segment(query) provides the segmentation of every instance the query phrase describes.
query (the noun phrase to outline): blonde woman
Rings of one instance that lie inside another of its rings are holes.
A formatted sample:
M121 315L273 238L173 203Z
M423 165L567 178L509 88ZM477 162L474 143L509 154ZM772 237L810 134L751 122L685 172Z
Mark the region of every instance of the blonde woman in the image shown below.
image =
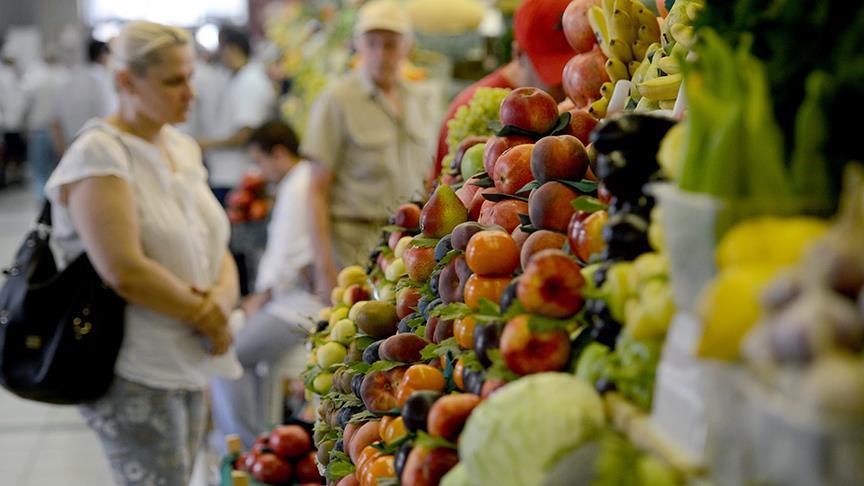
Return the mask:
M227 250L229 227L225 214L209 190L199 146L170 125L184 121L194 95L190 82L195 58L187 32L147 21L127 23L113 46L114 82L118 93L119 109L106 118L89 120L47 183L46 193L53 206L54 237L61 262L69 262L85 250L102 279L128 302L125 320L125 338L115 367L116 379L106 396L80 408L89 426L99 435L118 485L152 484L183 485L189 482L196 451L201 440L205 416L203 391L209 379L208 364L211 356L225 353L233 342L226 320L238 297L237 271Z

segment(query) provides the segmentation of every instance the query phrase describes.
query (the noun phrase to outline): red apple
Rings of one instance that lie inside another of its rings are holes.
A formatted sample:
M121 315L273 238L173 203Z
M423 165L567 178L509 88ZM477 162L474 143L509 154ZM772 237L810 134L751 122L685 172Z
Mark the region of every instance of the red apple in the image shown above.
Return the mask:
M599 182L597 189L597 197L603 204L610 205L613 196L603 182Z
M500 122L504 125L511 125L533 133L544 134L554 127L559 117L557 103L551 95L539 89L531 87L521 87L512 91L502 100L499 113Z
M421 296L418 288L409 286L402 289L396 294L396 303L397 315L400 320L411 314L418 305Z
M457 196L466 208L468 208L470 214L471 204L475 194L482 188L472 183L478 180L476 178L472 178L464 184L461 188L456 191Z
M434 256L435 247L429 248L422 248L409 245L402 257L406 267L409 278L416 282L426 282L434 269L436 264Z
M229 193L227 198L228 206L232 208L243 209L247 209L255 199L254 193L244 189L239 190L233 190Z
M590 142L590 134L599 122L594 116L584 109L570 111L571 118L566 131L565 134L574 136L580 140L586 147Z
M531 163L531 171L535 179L542 183L557 179L570 180L581 180L587 170L589 163L588 155L582 142L576 137L568 135L544 137L536 143L532 152Z
M568 42L574 50L578 53L589 51L596 45L597 41L590 23L588 22L587 13L590 7L600 4L599 0L572 0L562 16L562 23L565 36Z
M501 337L500 348L503 360L510 370L519 375L563 370L568 365L570 354L570 343L568 335L564 330L556 329L541 331L535 331L530 328L529 315L520 315L510 320L505 326Z
M358 302L368 300L370 299L370 295L368 291L362 286L358 284L353 284L346 288L345 289L343 295L343 302L350 306Z
M261 173L254 171L247 173L244 175L241 183L241 187L246 190L254 194L259 192L263 189L266 184L266 181Z
M594 100L598 99L600 95L600 88L603 83L609 81L609 77L604 67L607 60L598 46L590 51L578 54L571 59L564 68L563 77L563 83L564 91L577 107L581 108L586 107Z
M323 478L321 476L318 470L316 462L316 452L312 451L306 455L295 463L295 467L294 467L296 479L299 482L307 482L320 484Z
M528 215L528 203L518 200L505 200L497 203L490 201L486 201L483 206L478 222L485 225L497 225L505 229L507 232L512 233L521 223L519 214Z
M482 194L493 193L497 193L495 187L490 187L481 189L475 192L469 207L469 221L478 221L483 206L486 201Z
M268 443L270 448L280 457L286 459L293 459L302 456L312 449L311 439L306 430L297 425L282 425L274 429L270 434Z
M581 274L579 266L576 261L561 250L548 249L535 254L519 281L517 289L517 297L527 311L531 313L554 318L567 318L572 316L580 310L583 304L582 290L585 282Z
M493 179L496 188L500 193L507 194L516 194L526 185L535 179L531 172L531 161L534 144L522 144L507 150L499 158L495 165Z
M394 225L410 230L415 230L419 229L419 225L421 210L421 208L414 204L402 204L397 209L394 216Z
M510 148L520 145L534 143L534 139L522 136L512 136L502 137L492 136L486 143L484 151L484 169L489 177L493 177L494 171L494 167L500 155Z
M590 214L586 218L582 215L574 214L569 225L568 232L568 236L571 252L584 262L588 262L592 255L600 253L605 249L606 245L602 237L603 228L608 220L608 212L600 210Z
M279 484L288 483L292 478L292 467L290 463L281 459L274 454L266 453L258 457L251 469L252 476L259 481L270 484Z

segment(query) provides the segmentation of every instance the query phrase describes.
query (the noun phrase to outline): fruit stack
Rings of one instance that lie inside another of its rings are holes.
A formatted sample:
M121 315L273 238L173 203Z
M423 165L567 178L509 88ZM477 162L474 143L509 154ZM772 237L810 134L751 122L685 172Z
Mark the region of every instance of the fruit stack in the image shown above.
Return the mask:
M250 451L243 453L239 450L229 451L229 456L223 469L223 481L230 477L232 470L246 472L261 484L280 486L296 484L305 485L322 484L323 480L316 463L316 452L312 446L312 439L309 432L302 426L294 424L278 426L269 433L261 434ZM229 439L229 450L233 448ZM234 441L239 444L239 438Z
M232 224L238 224L253 221L260 221L267 217L272 208L273 200L267 193L266 182L259 172L252 171L245 174L239 186L229 192L227 199L227 214Z

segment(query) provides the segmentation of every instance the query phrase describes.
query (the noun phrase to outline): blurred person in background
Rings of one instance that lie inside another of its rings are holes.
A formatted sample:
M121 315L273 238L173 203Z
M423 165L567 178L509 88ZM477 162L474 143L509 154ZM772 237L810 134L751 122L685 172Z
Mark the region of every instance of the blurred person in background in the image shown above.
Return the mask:
M275 117L276 109L276 92L264 66L253 60L249 35L236 29L224 27L219 32L219 57L222 63L230 72L230 78L217 99L219 103L214 124L215 132L213 138L199 138L199 144L204 151L210 173L210 185L223 206L228 192L240 183L244 174L255 166L246 149L246 145L254 128Z
M177 126L182 131L199 140L213 138L218 132L218 111L220 107L220 100L231 77L231 73L219 62L217 53L200 45L196 45L196 63L192 81L196 94L196 98L191 108L187 123Z
M450 104L439 132L436 160L431 179L436 179L441 173L441 160L448 154L447 137L448 133L447 122L453 118L458 108L468 104L477 90L482 87L515 89L521 87L534 87L547 92L560 103L565 97L562 85L562 75L565 65L576 53L568 43L564 34L561 18L571 0L524 0L514 14L514 40L512 46L513 60L461 91Z
M309 317L316 315L324 303L313 294L313 263L318 253L311 243L309 213L306 208L311 184L312 164L298 156L298 137L291 127L281 122L268 122L253 132L249 142L249 150L264 178L278 187L273 213L267 230L267 245L259 264L254 293L243 299L241 306L246 315L245 324L235 336L236 351L245 373L240 379L215 378L211 385L212 410L215 429L219 438L227 434L239 434L246 449L251 448L257 435L268 430L271 425L269 413L271 382L285 366L284 359L290 359L287 368L291 375L299 376L305 365L304 345Z
M0 55L0 132L2 132L2 160L0 160L0 188L6 184L20 181L23 167L23 163L26 158L26 142L24 136L23 116L24 104L23 88L20 69L15 59L3 51Z
M59 154L63 154L87 120L96 117L105 117L116 108L117 102L115 91L108 68L110 53L108 44L95 40L90 40L87 47L87 64L73 67L61 90L61 96L56 97L55 118L53 125L53 134L55 146Z
M314 185L308 206L312 213L312 241L319 254L315 262L315 282L317 295L326 301L335 282L339 266L365 263L382 227L399 204L424 195L423 179L432 164L434 127L428 122L434 118L431 101L415 87L400 76L400 68L409 55L413 39L411 20L400 3L389 0L374 0L361 7L353 37L361 64L354 72L330 84L319 97L311 112L300 154L316 162Z
M62 90L69 72L60 62L55 52L51 49L47 49L44 58L44 63L36 68L25 80L23 89L25 102L24 119L28 134L28 161L31 166L34 192L40 202L44 197L43 188L59 159L52 132L53 123L56 117L55 112L58 105L57 98L63 96Z
M118 109L104 119L90 119L66 152L45 187L46 196L52 204L53 237L61 264L68 263L85 251L103 281L127 301L123 341L116 364L114 382L104 397L79 407L89 427L99 436L117 485L188 485L196 454L202 439L206 414L204 392L213 370L213 356L227 353L233 340L227 319L238 298L237 272L227 248L229 229L227 217L209 189L200 150L195 141L171 125L184 122L194 95L190 82L194 66L194 54L186 30L138 20L125 25L115 42L114 80L119 96Z

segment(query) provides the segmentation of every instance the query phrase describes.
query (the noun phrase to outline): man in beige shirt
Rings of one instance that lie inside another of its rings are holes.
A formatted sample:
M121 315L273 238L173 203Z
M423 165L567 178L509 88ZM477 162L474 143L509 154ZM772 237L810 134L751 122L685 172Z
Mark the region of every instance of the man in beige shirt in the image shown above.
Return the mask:
M412 42L411 19L393 0L377 0L367 4L361 9L355 31L355 43L361 63L356 71L333 83L321 94L312 111L301 151L306 158L317 162L310 199L313 247L317 249L315 276L316 294L328 300L339 267L364 262L382 227L398 204L423 197L423 178L432 164L435 125L434 104L415 87L400 78L400 66L407 58Z

